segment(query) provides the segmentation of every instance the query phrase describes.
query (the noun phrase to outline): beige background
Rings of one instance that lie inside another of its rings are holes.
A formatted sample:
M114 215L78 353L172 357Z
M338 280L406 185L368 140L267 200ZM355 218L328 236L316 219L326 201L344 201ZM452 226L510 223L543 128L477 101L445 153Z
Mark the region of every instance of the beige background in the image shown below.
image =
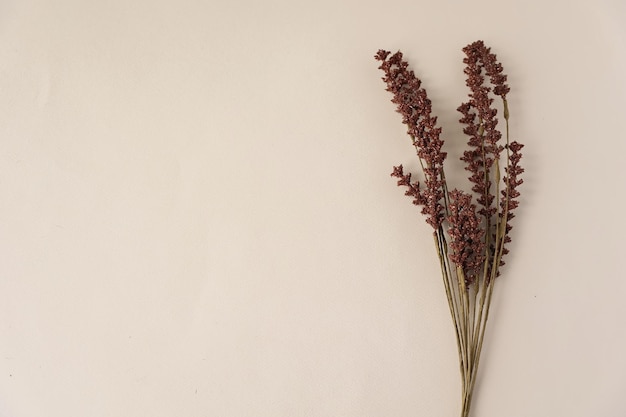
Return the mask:
M456 159L464 144L455 109L465 96L461 47L479 38L491 45L510 75L513 137L525 143L525 183L507 266L496 291L474 410L474 416L626 416L626 376L624 238L624 117L626 105L626 8L621 0L609 1L309 1L152 1L4 0L0 5L0 417L110 416L345 417L455 416L460 408L460 391L455 344L429 228L389 175L394 163L415 167L410 145L372 57L378 48L402 49L426 85L445 131L451 176L462 185L464 174Z

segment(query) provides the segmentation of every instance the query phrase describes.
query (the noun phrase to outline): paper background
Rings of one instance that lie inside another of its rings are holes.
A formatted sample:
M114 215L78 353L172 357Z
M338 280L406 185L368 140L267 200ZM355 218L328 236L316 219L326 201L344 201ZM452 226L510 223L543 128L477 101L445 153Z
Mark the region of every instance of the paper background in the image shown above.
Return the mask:
M626 106L626 8L622 1L329 1L152 1L4 0L0 8L0 417L110 416L289 416L455 416L460 410L460 387L455 344L429 228L389 175L394 164L416 168L412 150L372 57L377 49L403 50L427 89L446 135L450 175L463 186L464 172L456 160L464 144L455 109L465 97L461 47L479 38L490 44L509 73L513 137L526 144L523 163L527 171L507 265L496 291L473 410L475 416L625 416L626 379L624 236L624 110Z

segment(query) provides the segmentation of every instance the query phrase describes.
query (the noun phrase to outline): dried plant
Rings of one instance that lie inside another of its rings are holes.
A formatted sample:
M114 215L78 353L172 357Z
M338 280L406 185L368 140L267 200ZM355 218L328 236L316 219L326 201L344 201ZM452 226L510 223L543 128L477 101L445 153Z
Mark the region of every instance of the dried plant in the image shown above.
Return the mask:
M406 188L405 194L413 199L413 204L420 206L428 224L434 228L433 235L456 337L462 382L462 417L469 415L494 285L504 263L502 259L508 252L506 244L510 242L511 220L518 205L520 177L524 170L519 164L523 145L515 141L509 141L509 110L506 96L510 91L502 66L488 47L480 40L463 48L469 100L458 107L464 132L469 137L468 148L461 157L472 185L470 193L455 189L449 192L444 171L444 161L447 155L442 149L441 128L437 126L437 118L431 115L431 103L421 82L410 69L401 52L393 53L380 49L375 57L384 73L383 79L406 126L422 169L423 183L413 182L411 173L405 173L402 165L395 167L391 176L398 178L397 184ZM501 98L505 128L504 136L498 128L498 113L494 105L494 97ZM506 174L501 178L501 166Z

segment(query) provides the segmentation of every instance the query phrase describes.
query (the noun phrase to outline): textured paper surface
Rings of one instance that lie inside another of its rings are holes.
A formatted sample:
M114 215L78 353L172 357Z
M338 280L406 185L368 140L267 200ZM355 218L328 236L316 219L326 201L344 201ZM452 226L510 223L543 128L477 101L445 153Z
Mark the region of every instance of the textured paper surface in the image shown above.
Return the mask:
M524 184L509 258L496 292L474 404L474 416L625 416L623 393L626 388L624 276L624 110L626 103L626 9L621 1L396 1L378 2L208 1L12 1L0 3L0 417L123 416L310 417L455 416L460 410L460 385L454 337L429 228L389 175L394 163L416 168L411 147L372 57L377 49L403 50L427 89L447 139L449 177L466 188L459 155L465 145L455 109L465 97L461 47L479 38L491 46L509 74L513 138L524 143Z

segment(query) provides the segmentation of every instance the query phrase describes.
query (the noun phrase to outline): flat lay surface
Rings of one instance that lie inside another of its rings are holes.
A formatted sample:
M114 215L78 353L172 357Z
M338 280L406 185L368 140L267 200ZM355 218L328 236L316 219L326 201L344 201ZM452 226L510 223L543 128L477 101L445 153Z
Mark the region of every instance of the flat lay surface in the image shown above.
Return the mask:
M496 285L472 408L472 416L625 416L626 362L624 243L624 111L626 104L626 6L620 1L364 1L128 1L7 0L0 5L0 417L123 416L326 417L457 416L461 400L455 340L430 227L390 175L395 164L416 171L419 164L373 55L380 49L401 50L427 90L443 132L448 180L469 189L460 156L466 144L456 107L467 98L461 48L480 38L493 49L508 75L512 138L524 143L524 177L507 262Z

